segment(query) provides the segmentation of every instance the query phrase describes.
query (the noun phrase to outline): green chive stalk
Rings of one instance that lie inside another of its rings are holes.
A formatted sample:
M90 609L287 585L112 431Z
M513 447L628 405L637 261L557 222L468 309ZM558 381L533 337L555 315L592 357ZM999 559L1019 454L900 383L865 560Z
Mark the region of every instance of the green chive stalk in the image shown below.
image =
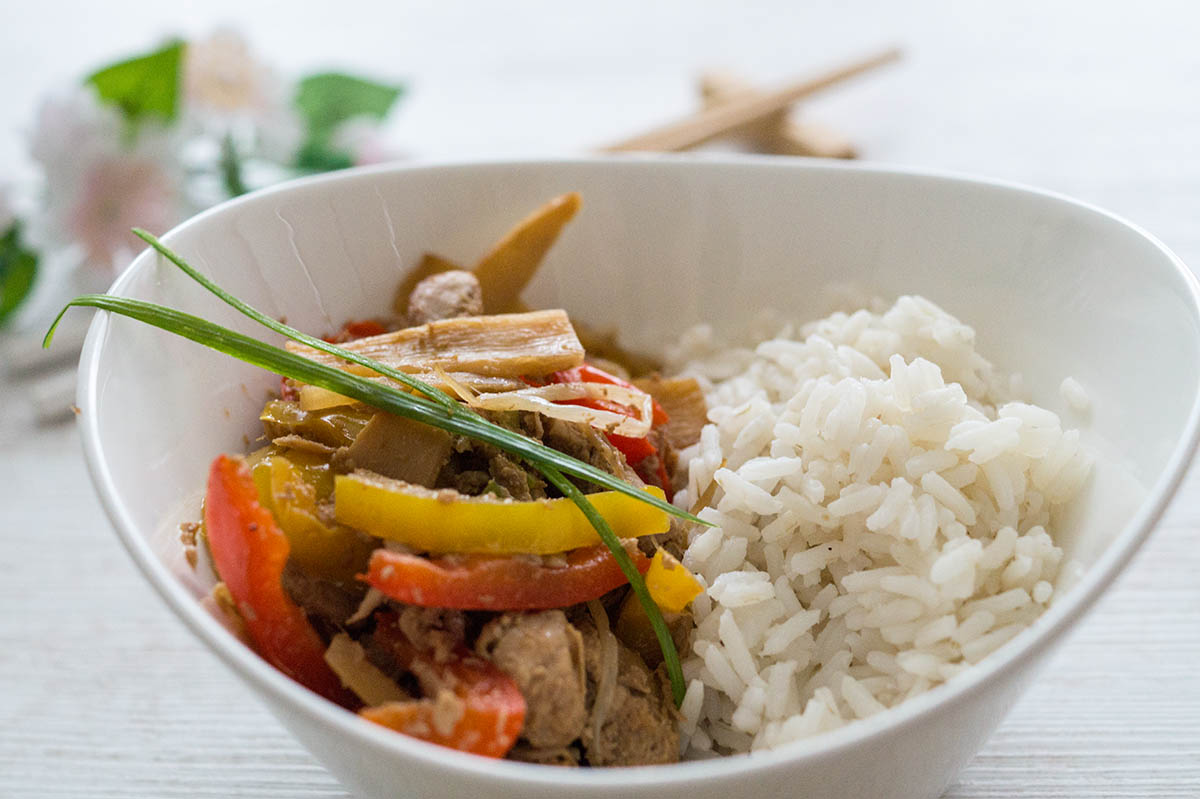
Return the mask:
M148 232L135 228L134 233L214 295L253 320L286 337L394 379L419 394L411 394L331 366L324 365L184 312L136 299L96 294L77 297L64 307L44 337L43 346L49 348L58 325L70 307L91 307L135 319L274 373L347 396L382 410L489 444L526 461L581 509L617 562L646 613L662 650L676 705L682 702L685 689L679 657L659 608L650 596L645 581L607 522L586 497L563 473L627 495L691 522L707 525L703 520L586 463L484 419L432 385L369 358L308 335L267 316L216 285Z

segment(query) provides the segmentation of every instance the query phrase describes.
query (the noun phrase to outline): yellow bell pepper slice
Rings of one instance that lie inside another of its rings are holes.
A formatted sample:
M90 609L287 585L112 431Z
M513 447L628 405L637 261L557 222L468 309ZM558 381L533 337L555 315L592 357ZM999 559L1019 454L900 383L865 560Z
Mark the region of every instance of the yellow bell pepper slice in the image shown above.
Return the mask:
M449 490L432 490L367 472L360 471L335 478L335 518L342 523L383 539L398 541L418 551L447 553L528 554L547 555L601 543L594 528L569 498L522 501L485 496L466 497ZM667 513L619 492L607 491L587 495L619 538L630 538L666 532L670 524ZM648 486L645 491L663 499L662 490Z
M327 524L320 516L317 509L318 498L329 493L323 485L331 485L329 466L303 453L293 453L291 458L274 453L266 455L253 466L252 472L263 504L271 511L290 544L290 558L306 572L353 585L355 575L363 570L377 544L362 533L339 524Z
M680 613L704 588L690 571L669 554L660 548L656 552L644 577L650 596L663 612Z

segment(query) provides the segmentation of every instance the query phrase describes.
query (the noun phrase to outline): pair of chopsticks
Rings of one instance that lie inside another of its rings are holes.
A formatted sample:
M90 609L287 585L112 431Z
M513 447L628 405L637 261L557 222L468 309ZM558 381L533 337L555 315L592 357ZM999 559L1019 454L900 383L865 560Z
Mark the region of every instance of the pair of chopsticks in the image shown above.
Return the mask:
M798 101L852 78L898 60L901 54L898 49L892 48L823 73L789 84L771 91L759 92L749 89L729 91L729 86L717 87L710 78L706 86L710 95L721 93L726 98L693 115L669 123L602 148L602 152L612 153L638 151L669 152L687 150L726 135L746 131L775 117Z

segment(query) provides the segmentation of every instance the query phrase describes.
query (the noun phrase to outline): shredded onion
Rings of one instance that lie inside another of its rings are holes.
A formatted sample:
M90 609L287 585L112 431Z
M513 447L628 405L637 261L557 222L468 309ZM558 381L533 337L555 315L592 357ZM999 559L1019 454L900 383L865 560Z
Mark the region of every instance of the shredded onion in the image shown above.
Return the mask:
M333 407L349 406L357 403L354 399L320 387L306 384L299 387L299 408L304 411L318 411Z
M465 402L469 405L475 398L478 393L468 386L452 377L441 365L435 362L432 367L435 373L443 382L447 386Z
M499 393L517 390L524 387L523 383L515 379L460 372L449 372L437 366L433 372L412 373L414 377L443 390L450 390L466 399L467 394L473 395L479 391ZM314 385L298 383L299 403L301 410L310 411L323 410L327 408L360 404L357 400ZM410 390L398 382L384 377L366 378L374 383L391 387L406 392Z
M592 711L593 733L593 742L599 743L601 731L605 720L612 707L618 675L618 643L610 629L609 620L606 612L598 600L591 600L586 604L596 624L600 645L600 672L597 682L596 696Z
M607 432L634 438L643 438L651 431L653 408L651 395L641 390L600 383L562 383L498 392L479 393L466 382L435 365L434 373L440 383L457 395L467 405L476 409L498 411L530 411L574 423L583 423ZM355 404L356 400L313 385L301 385L299 389L299 406L304 411L318 411L333 407ZM558 403L580 399L601 399L633 408L637 413L636 418L616 412Z
M362 646L344 633L339 633L332 638L323 658L345 686L351 689L365 703L370 706L382 705L388 702L407 700L409 696L394 682L368 660Z
M386 601L386 596L380 591L372 587L366 593L355 612L351 616L345 620L344 624L349 625L355 624L366 619L379 607Z
M537 412L550 417L572 422L586 423L605 432L636 438L643 438L650 432L653 412L652 398L647 392L615 385L595 383L560 383L499 393L482 393L467 402L470 406L479 409L498 411L516 410ZM637 418L619 413L573 405L561 405L556 403L578 399L601 399L632 407L638 412Z

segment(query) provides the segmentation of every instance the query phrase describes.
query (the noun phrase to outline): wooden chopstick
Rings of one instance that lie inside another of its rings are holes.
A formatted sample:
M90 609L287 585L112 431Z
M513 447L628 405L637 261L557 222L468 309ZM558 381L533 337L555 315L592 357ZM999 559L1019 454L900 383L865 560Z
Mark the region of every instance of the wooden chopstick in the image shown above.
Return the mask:
M688 149L749 125L784 109L795 102L836 84L894 61L900 57L900 50L892 48L825 73L758 95L751 95L706 109L698 113L602 148L600 152L657 151L676 151Z
M799 121L792 119L789 109L784 109L744 127L742 133L758 151L777 154L827 158L852 159L857 157L857 151L851 140L839 132L817 122L801 118ZM700 89L706 107L719 105L754 94L762 94L752 84L728 72L711 72L701 76Z

